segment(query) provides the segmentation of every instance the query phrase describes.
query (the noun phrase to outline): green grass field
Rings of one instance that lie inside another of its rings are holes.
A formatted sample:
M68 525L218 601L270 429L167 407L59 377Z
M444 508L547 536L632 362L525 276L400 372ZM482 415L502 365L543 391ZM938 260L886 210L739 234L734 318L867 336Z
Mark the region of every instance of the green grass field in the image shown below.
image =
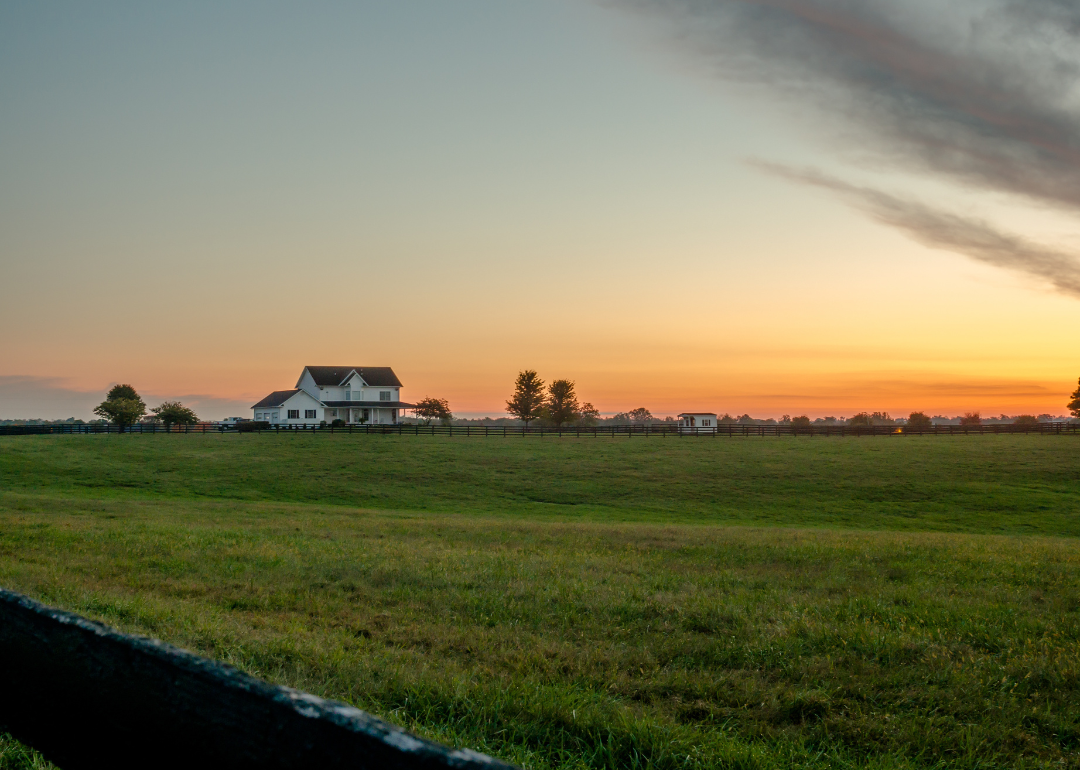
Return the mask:
M231 663L253 674L357 705L434 739L485 751L528 767L1080 768L1080 446L1072 437L1020 436L734 439L572 439L245 435L16 437L0 439L0 585L131 631L148 634ZM0 768L34 767L40 760L11 741L0 741Z

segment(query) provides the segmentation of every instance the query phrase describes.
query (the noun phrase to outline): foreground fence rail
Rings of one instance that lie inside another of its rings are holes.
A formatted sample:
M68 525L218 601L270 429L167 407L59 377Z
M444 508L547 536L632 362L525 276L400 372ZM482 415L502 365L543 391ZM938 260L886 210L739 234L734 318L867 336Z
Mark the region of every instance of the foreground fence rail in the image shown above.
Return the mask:
M53 609L14 592L0 589L0 731L7 731L67 770L86 768L366 768L512 770L510 765L466 749L456 750L421 739L350 706L258 680L232 668L149 638L124 634L71 613Z
M332 435L422 435L500 437L520 436L597 437L607 436L706 437L837 436L1014 434L1019 433L1080 435L1080 421L1040 423L1036 425L995 424L974 426L942 425L919 428L890 425L855 426L839 425L816 425L797 427L787 424L756 425L752 424L723 423L713 428L689 428L668 424L576 427L459 426L406 424L378 425L357 424L340 426L320 425L274 425L256 430L245 427L207 423L183 426L133 425L122 429L114 425L60 424L0 426L0 435L139 434L260 434L293 435L305 433Z

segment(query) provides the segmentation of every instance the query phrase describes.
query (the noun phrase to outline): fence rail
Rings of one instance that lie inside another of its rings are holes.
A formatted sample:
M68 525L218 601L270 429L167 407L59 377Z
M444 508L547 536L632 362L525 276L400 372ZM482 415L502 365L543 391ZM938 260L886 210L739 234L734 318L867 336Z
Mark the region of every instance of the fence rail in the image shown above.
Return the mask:
M467 749L455 750L417 737L353 707L288 688L274 686L229 667L153 639L121 633L78 615L50 608L17 593L0 589L0 732L7 731L67 770L104 767L123 769L227 767L232 768L401 768L405 770L512 770L512 766Z
M257 430L242 429L235 426L202 423L188 426L135 425L123 428L113 425L83 425L73 424L0 426L0 435L132 434L257 434L294 435L302 433L364 435L428 435L494 437L526 436L551 437L651 436L660 437L717 437L947 435L1034 433L1041 434L1080 434L1080 421L1040 423L1035 425L996 424L975 426L939 425L922 428L886 425L867 426L817 425L798 427L783 424L761 425L724 423L712 428L691 428L668 424L576 427L470 426L423 425L413 424L323 426L315 425L273 425Z

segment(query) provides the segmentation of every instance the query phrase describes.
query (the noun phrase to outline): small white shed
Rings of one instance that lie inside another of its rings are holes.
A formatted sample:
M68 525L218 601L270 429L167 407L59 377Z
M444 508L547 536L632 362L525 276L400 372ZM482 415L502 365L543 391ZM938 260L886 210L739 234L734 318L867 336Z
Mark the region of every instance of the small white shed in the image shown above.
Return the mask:
M717 425L717 413L682 413L678 415L679 425L679 431L682 433L715 433Z

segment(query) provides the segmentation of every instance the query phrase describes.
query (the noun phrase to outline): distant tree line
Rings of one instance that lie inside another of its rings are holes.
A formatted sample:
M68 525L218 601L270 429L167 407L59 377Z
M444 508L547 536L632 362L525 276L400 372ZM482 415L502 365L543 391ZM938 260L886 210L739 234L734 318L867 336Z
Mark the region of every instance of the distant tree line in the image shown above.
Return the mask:
M615 425L644 425L675 422L674 417L656 418L645 406L604 418L591 403L578 401L573 380L557 379L546 385L535 370L524 370L517 376L512 397L505 403L510 418L455 419L446 399L426 397L418 402L414 411L417 419L428 424L435 419L444 424L480 424L487 425L540 423L549 426L610 424ZM738 417L725 413L717 421L722 424L766 425L775 424L808 427L812 425L846 425L850 426L903 425L914 428L924 428L936 424L976 425L989 424L1032 425L1064 419L1050 414L984 417L978 412L969 412L957 417L938 415L931 417L922 412L913 412L906 418L893 419L887 412L861 412L849 418L828 416L812 420L806 415L759 419L744 414ZM167 401L147 412L146 405L132 385L118 384L110 389L105 400L93 410L101 420L126 428L140 421L151 421L169 426L198 423L196 412L177 401ZM29 424L84 423L72 417L65 420L0 420L0 425ZM1077 388L1071 395L1067 408L1073 418L1080 419L1080 379Z

